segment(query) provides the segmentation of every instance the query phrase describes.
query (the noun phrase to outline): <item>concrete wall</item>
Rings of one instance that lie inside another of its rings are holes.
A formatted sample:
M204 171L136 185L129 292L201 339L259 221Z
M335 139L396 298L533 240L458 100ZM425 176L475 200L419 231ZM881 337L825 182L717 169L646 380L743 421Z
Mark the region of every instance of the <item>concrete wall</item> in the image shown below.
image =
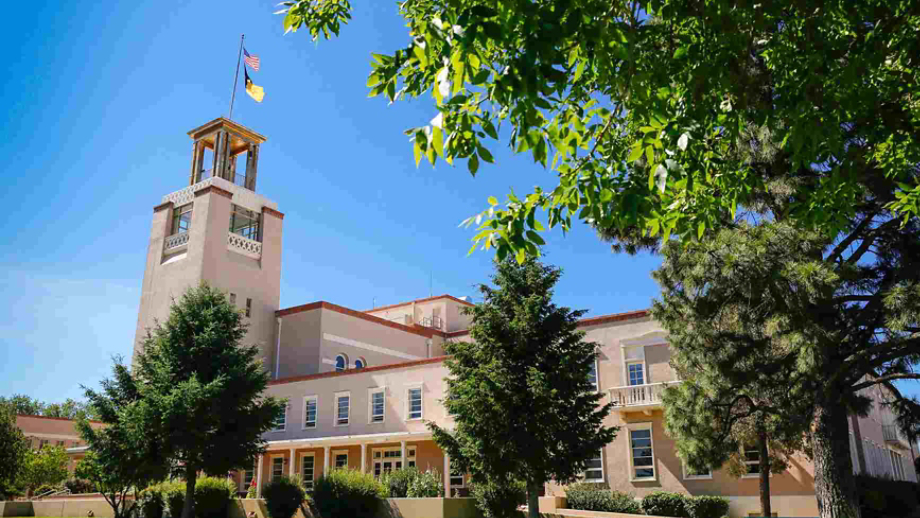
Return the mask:
M2 501L0 501L0 517L12 517L35 516L33 511L32 502Z

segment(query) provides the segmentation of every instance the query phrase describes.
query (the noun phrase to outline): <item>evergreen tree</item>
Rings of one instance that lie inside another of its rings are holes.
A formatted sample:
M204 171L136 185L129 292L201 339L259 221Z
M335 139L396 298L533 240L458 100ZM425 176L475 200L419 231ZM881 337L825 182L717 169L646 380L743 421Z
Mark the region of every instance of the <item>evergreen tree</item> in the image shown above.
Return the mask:
M449 357L446 361L450 374L444 405L455 421L454 432L449 432L431 423L434 439L449 455L458 468L471 473L474 483L484 484L517 479L526 481L530 518L538 517L538 494L544 484L552 479L562 482L573 481L584 471L589 460L597 457L601 449L614 439L617 428L602 425L613 404L600 404L603 396L588 379L596 358L596 344L584 341L584 333L577 330L577 321L584 312L556 306L552 301L553 289L562 274L560 269L529 259L521 264L513 260L496 261L492 287L485 285L479 287L483 302L467 310L471 316L470 342L448 343L445 348Z
M26 439L16 423L16 417L14 413L0 406L0 500L8 494L14 492L24 469L29 448Z
M269 375L259 360L257 347L242 344L247 328L242 315L219 290L204 284L189 290L171 306L168 319L151 330L143 343L143 350L136 358L136 375L141 396L152 411L146 418L165 455L180 463L187 493L181 518L192 518L194 514L194 492L198 471L216 475L250 466L253 458L265 451L261 435L271 429L276 418L285 408L285 401L263 395L269 380Z

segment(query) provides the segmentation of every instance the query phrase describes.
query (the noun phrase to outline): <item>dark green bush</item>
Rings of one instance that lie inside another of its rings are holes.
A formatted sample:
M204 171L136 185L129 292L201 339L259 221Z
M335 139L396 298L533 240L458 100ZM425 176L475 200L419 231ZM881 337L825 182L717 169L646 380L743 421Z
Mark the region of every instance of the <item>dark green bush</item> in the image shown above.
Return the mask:
M419 470L414 467L410 467L386 472L380 477L380 482L386 489L389 498L404 498L408 496L408 490L410 482L418 476Z
M522 481L491 481L483 483L473 483L471 487L471 495L475 498L477 506L485 518L521 518L521 513L517 510L518 506L526 502L526 484Z
M228 515L229 506L236 492L235 484L226 478L212 477L203 477L196 480L195 497L195 515L199 518L226 518Z
M278 479L270 482L263 488L262 494L265 500L268 514L270 518L292 518L307 497L301 481L299 477L291 477L283 476Z
M436 497L440 497L444 495L444 486L439 472L434 470L430 470L423 472L418 472L416 477L409 481L407 496L411 498Z
M719 518L728 515L729 507L729 503L728 499L716 496L702 495L700 496L690 497L686 498L686 507L690 518Z
M662 516L678 518L690 518L687 505L688 499L686 495L679 493L657 491L645 496L642 500L641 509L648 515Z
M900 518L914 515L918 507L918 491L920 487L917 483L904 481L896 481L861 475L856 477L857 490L862 514L865 518Z
M165 503L163 491L164 487L162 483L147 487L138 494L138 508L142 518L163 518L165 509Z
M186 490L184 481L173 481L161 483L164 502L171 518L177 518L181 517L185 499L185 492Z
M577 483L566 487L566 506L571 509L636 514L641 514L640 505L631 494L611 490L605 484Z
M382 501L388 496L388 490L370 474L362 473L356 470L344 469L335 469L317 479L314 485L313 500L321 516L332 518L342 517L357 518L373 518L376 514Z
M71 478L64 482L64 487L70 490L70 494L83 494L96 492L96 488L92 482L75 478Z

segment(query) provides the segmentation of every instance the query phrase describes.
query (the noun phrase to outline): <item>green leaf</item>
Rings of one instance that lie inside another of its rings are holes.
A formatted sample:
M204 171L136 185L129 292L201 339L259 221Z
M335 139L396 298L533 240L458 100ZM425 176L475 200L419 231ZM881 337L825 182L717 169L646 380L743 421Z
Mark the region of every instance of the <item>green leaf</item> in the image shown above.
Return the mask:
M648 164L651 165L654 161L654 147L650 145L645 148L645 153Z
M479 166L479 160L476 154L469 156L468 163L468 169L471 175L475 176L478 170Z
M477 146L477 153L481 156L483 160L489 163L494 163L493 156L489 150L482 146Z
M415 162L416 167L418 167L421 159L422 157L422 151L419 143L416 139L413 146L413 150Z
M538 245L546 245L544 240L539 234L529 229L526 233L527 236L530 240Z
M631 150L627 158L627 162L631 163L636 161L642 156L643 150L641 143L640 142L632 146Z
M421 67L424 68L428 66L428 60L424 49L417 45L413 45L413 53L418 60Z
M495 205L496 207L499 203L498 199L497 198L493 196L489 196L488 201L489 204L494 207Z
M522 264L526 261L527 255L526 248L522 247L519 247L516 253L516 259L518 263L518 264Z
M675 51L673 55L673 59L676 60L683 58L688 52L688 46L682 46L675 50Z
M702 239L706 226L705 221L700 221L698 227L697 231L698 239Z
M441 129L436 126L432 126L431 142L437 155L442 157L444 156L443 149L443 133Z

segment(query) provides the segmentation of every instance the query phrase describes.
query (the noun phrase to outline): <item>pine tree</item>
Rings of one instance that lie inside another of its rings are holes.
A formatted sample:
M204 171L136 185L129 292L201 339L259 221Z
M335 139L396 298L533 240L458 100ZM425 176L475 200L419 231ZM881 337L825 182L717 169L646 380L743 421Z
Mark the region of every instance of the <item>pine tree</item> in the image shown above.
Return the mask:
M575 480L602 448L614 439L617 428L604 426L603 421L611 410L611 404L601 404L602 395L588 379L596 358L596 344L584 340L584 333L577 330L577 321L584 312L557 306L552 302L553 290L561 275L560 269L529 259L520 265L514 260L496 261L493 287L480 285L483 303L468 309L472 319L470 334L472 342L448 343L445 351L451 356L446 362L451 375L444 404L454 420L455 428L452 433L429 423L438 446L447 451L458 468L471 473L474 483L519 480L526 481L529 517L538 517L538 494L544 483L552 479L562 482Z

